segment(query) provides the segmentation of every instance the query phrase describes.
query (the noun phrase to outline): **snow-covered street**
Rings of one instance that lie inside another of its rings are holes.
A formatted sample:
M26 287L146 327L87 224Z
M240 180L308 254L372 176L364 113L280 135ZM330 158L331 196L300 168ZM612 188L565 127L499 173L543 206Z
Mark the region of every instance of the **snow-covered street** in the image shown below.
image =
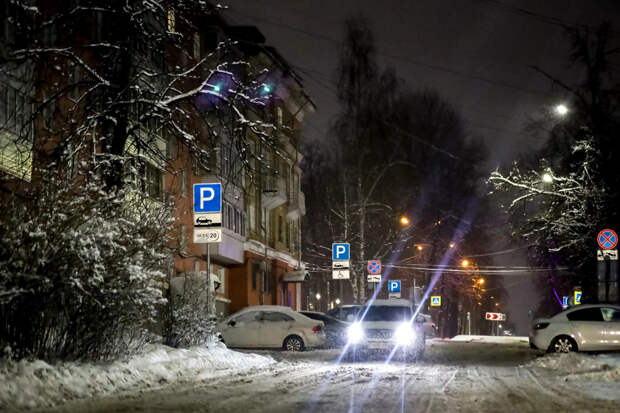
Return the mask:
M118 412L131 411L154 412L343 412L354 411L401 412L481 412L535 412L569 410L611 412L620 410L620 354L615 353L598 355L580 354L546 355L530 350L526 342L515 340L497 343L466 339L461 341L429 340L424 361L413 364L394 362L387 364L374 360L357 363L336 363L339 353L335 350L318 350L300 353L261 351L257 353L273 357L277 361L241 371L232 369L230 374L205 378L197 377L195 382L186 381L109 395L105 397L74 401L56 408L55 412Z

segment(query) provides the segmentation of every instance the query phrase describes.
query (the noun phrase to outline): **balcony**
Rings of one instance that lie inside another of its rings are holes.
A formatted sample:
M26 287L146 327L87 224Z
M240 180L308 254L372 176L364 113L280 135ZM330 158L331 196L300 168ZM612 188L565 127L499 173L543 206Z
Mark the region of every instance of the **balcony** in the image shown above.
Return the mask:
M289 201L288 208L287 219L291 220L295 220L306 214L305 198L305 194L301 191L293 194L292 195Z
M262 207L268 210L271 210L284 204L287 202L287 197L286 184L283 178L278 175L272 176L265 176L263 182L262 195L261 199Z

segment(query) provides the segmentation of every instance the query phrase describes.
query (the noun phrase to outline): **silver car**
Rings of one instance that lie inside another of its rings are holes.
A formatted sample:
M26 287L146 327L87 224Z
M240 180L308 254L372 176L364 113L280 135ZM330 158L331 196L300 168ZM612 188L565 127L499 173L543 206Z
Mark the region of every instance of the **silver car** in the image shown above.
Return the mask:
M614 350L620 350L620 306L603 304L594 305L580 305L557 314L550 318L543 318L535 320L532 325L529 339L531 347L552 352L591 351Z
M217 327L223 341L228 347L255 348L282 348L289 351L302 351L307 348L323 346L326 339L323 322L311 319L285 306L252 306L235 313L219 323Z

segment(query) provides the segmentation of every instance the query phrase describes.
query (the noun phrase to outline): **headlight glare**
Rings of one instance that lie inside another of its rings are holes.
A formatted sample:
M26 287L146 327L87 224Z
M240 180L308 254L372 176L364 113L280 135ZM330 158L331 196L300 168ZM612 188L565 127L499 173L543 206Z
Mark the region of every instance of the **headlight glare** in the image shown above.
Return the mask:
M394 337L398 345L408 345L412 343L415 339L416 335L414 330L410 323L404 323L399 325L395 332Z
M348 328L347 333L348 339L350 343L355 344L361 341L364 335L363 329L359 323L354 323Z

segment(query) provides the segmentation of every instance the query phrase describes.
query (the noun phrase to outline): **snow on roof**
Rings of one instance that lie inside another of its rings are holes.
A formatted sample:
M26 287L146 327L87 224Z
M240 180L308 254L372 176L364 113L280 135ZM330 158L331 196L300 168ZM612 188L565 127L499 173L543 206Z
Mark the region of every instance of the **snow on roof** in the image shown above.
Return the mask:
M295 311L290 308L291 307L286 306L270 305L255 305L257 306L252 306L246 307L237 312L237 313L241 313L251 311L264 311L268 310L277 311Z
M400 307L404 306L411 307L412 305L411 301L410 301L406 299L375 299L374 301L370 301L365 304L366 305L377 306L395 306Z

